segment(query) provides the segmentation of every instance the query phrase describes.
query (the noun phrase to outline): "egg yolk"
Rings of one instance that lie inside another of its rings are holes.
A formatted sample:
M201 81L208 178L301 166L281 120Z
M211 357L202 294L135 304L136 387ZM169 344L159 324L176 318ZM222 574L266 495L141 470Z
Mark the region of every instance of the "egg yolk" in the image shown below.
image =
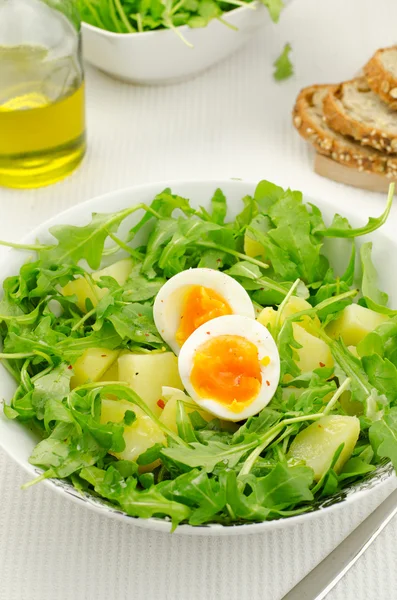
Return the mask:
M176 340L181 347L191 334L200 326L210 320L221 316L233 314L232 310L226 300L215 291L205 287L197 285L190 287L184 299L182 310L180 325L176 334Z
M262 382L261 369L257 347L251 342L240 336L230 335L223 335L207 341L198 348L193 360L193 366L190 377L191 383L200 397L209 398L228 406L231 411L238 412L242 410L256 398L260 390Z

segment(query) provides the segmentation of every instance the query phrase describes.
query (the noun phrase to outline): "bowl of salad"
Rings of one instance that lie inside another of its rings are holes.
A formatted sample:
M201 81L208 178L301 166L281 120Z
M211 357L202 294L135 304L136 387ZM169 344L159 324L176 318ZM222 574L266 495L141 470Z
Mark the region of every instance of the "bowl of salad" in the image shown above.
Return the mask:
M278 21L283 2L257 2L250 0L189 0L162 2L155 0L140 2L133 0L106 0L99 2L92 0L78 0L82 21L84 57L97 68L116 78L139 84L159 84L175 82L197 74L218 62L243 46L261 26L271 19ZM267 12L263 4L268 7Z
M307 202L298 191L285 190L271 182L211 181L148 185L111 193L73 208L37 228L21 243L1 242L12 247L1 269L4 293L0 302L0 378L4 403L0 418L0 444L29 474L24 488L43 483L102 514L163 531L208 535L239 534L286 526L357 500L390 478L397 461L397 311L391 307L397 302L395 238L385 224L392 202L393 184L382 215L367 217L352 205L341 216L325 201Z

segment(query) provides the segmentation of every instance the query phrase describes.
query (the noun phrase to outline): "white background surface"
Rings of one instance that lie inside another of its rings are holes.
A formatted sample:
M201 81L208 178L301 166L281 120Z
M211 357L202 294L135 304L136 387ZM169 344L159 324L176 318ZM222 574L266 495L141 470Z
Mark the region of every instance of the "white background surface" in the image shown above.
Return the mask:
M74 204L107 191L151 181L171 179L199 179L240 177L253 180L265 178L303 190L309 195L334 199L337 207L350 202L362 205L363 217L380 212L385 198L329 182L311 173L312 155L291 126L290 113L297 91L306 84L337 81L353 76L376 48L396 42L397 4L394 0L295 0L286 10L278 26L269 26L238 54L192 81L172 86L158 88L130 87L87 67L88 154L81 168L70 178L54 186L34 191L0 190L0 239L16 240L45 219ZM371 495L367 501L316 521L269 534L217 539L169 536L139 529L100 516L74 504L41 485L24 492L19 489L27 476L0 450L0 600L277 600L334 548L383 498L395 483ZM357 564L329 595L329 600L390 600L396 597L397 521L391 524ZM286 41L292 42L296 77L277 85L271 79L271 64Z

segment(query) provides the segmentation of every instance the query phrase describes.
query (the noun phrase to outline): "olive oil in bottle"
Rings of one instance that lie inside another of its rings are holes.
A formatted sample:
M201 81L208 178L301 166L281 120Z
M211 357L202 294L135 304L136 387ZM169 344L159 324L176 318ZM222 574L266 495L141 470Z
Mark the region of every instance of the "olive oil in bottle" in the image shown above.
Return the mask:
M37 0L32 1L35 14L50 27L45 45L27 43L15 45L3 43L0 27L0 185L10 187L31 188L53 183L69 174L82 160L85 150L84 80L81 66L79 33L64 14ZM23 8L29 4L30 0L24 0ZM27 36L28 41L33 37Z

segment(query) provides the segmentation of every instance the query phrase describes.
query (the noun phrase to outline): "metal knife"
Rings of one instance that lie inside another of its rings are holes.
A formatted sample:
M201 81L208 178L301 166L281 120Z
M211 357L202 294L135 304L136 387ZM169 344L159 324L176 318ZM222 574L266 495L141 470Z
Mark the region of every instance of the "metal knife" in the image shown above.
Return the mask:
M281 600L323 600L327 595L363 554L397 513L397 489L387 497L387 499L372 513L338 546L288 593Z

